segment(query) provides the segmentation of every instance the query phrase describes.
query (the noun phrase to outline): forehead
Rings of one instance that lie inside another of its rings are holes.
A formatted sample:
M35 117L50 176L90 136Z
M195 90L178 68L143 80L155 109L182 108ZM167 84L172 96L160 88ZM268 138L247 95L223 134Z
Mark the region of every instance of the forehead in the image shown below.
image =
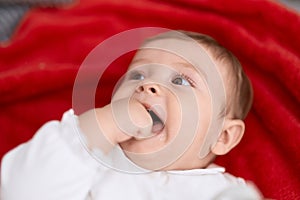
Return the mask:
M134 57L130 66L130 70L131 69L137 66L145 64L149 64L154 63L166 65L172 68L176 69L185 68L191 70L195 70L195 67L190 63L176 54L169 52L165 50L155 49L140 49L136 54Z
M176 37L171 36L169 37L161 38L155 39L155 38L145 42L137 52L133 59L129 69L131 69L139 65L151 63L157 63L167 65L172 68L178 71L187 70L193 71L198 73L206 80L207 76L218 76L220 75L225 80L229 77L230 73L228 72L228 68L223 66L227 64L216 60L213 52L209 51L206 47L195 40L186 36ZM211 70L216 71L212 74ZM213 68L216 70L212 70ZM219 75L215 73L219 73Z
M214 67L214 64L208 53L203 46L196 41L189 37L175 32L171 32L155 37L146 41L140 48L136 54L134 58L130 69L134 67L138 64L156 63L163 64L176 69L181 68L179 69L186 68L206 74L207 69Z

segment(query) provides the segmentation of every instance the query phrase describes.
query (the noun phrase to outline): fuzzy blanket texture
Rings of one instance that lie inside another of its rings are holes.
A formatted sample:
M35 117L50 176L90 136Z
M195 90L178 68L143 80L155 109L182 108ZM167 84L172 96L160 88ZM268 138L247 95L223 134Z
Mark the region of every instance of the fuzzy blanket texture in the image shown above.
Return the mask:
M101 42L113 35L129 29L148 26L195 31L211 35L238 57L251 80L254 88L254 103L249 115L246 119L246 133L241 143L227 155L217 158L217 163L226 167L228 172L254 182L262 192L264 196L270 198L291 200L300 199L300 85L300 41L299 37L300 25L300 15L287 9L275 1L257 0L170 0L163 1L151 0L128 1L124 0L85 0L54 8L32 8L24 17L9 41L2 42L0 48L0 158L9 150L30 139L40 126L50 120L57 120L61 118L62 113L72 107L72 89L76 74L81 64L90 51ZM101 80L101 87L96 96L97 105L102 106L109 102L114 84L126 70L130 58L114 62L105 73ZM81 89L88 89L87 83Z

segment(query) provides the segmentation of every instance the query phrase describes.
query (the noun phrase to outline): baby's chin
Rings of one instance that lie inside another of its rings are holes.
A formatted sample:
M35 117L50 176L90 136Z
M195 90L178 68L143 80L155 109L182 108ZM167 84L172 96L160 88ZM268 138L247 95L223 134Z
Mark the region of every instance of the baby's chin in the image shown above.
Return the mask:
M168 143L168 139L166 135L166 133L162 132L163 133L154 134L154 136L152 137L147 138L143 139L137 139L133 138L124 142L120 143L119 144L122 149L126 152L143 154L148 153L153 153L158 151L164 148Z

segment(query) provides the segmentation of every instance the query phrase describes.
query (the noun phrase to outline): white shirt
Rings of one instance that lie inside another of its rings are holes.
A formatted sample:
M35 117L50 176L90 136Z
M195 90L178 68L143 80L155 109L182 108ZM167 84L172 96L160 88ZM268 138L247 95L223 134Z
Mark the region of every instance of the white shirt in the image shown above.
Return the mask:
M163 171L133 174L117 171L105 166L100 163L90 155L84 146L78 134L79 129L77 116L71 110L65 113L61 121L50 121L40 128L35 135L29 142L22 144L5 155L2 161L1 172L1 200L85 200L89 199L98 200L116 200L123 199L138 200L142 199L165 200L165 199L180 200L186 199L191 200L195 199L199 200L216 199L226 190L235 186L246 186L245 181L240 178L236 178L229 174L224 172L224 168L215 165L211 165L205 169L200 169L181 171ZM124 154L118 154L121 160L126 160L131 163ZM115 151L121 151L118 146Z

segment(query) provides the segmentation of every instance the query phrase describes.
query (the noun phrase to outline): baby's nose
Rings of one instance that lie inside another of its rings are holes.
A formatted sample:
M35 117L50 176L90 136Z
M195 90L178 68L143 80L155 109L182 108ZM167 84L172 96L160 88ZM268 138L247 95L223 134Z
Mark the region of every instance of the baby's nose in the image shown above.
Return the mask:
M144 84L137 87L136 91L139 92L144 92L149 94L154 95L158 94L160 91L159 86L157 84L151 83L146 83L148 84Z

